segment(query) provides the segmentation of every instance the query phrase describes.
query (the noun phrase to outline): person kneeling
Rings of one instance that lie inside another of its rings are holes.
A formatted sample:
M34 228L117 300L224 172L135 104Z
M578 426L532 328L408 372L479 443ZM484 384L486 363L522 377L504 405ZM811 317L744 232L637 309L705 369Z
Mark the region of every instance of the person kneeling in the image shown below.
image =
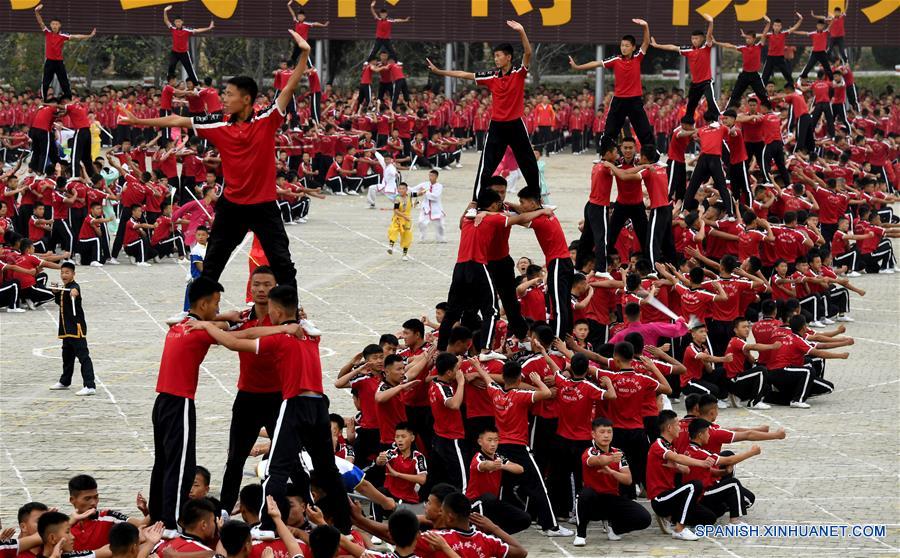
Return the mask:
M578 496L576 504L577 534L573 542L574 546L585 546L587 528L590 521L603 520L608 521L607 532L608 539L612 541L621 540L621 535L628 532L645 529L651 524L651 517L644 507L632 500L620 495L619 485L631 485L633 481L630 469L622 452L610 446L613 436L613 423L604 417L598 417L592 421L592 446L584 451L582 458L582 474L584 486Z

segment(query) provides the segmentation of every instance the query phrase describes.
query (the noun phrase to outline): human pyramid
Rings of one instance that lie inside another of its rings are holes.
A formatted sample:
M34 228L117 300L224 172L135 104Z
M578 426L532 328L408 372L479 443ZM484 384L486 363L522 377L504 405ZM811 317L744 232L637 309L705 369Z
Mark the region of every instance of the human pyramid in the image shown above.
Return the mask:
M4 176L2 305L18 313L53 300L59 307L64 373L52 389L67 390L79 359L86 396L96 393L76 265L112 264L122 247L137 265L190 255L191 280L185 292L185 313L172 318L162 353L152 417L155 457L147 499L137 493L138 517L98 508L98 483L83 473L69 480L71 514L32 501L20 507L18 535L2 533L1 558L148 558L395 556L523 557L528 551L515 537L536 522L542 534L586 546L588 523L601 521L609 542L649 527L654 514L662 532L684 542L699 539L690 526L712 524L727 514L729 523L742 524L756 496L740 482L737 464L762 453L758 444L736 453L723 445L786 439L783 428L728 428L717 423L720 408L810 407L809 399L833 392L825 361L848 358L854 340L838 322L850 322L852 278L896 271L891 239L900 235L893 209L898 172L896 104L856 92L843 43L843 11L818 19L814 32L767 19L762 34L744 33L741 46L715 40L712 17L686 48L655 43L646 21L634 19L643 37L622 36L618 57L571 67L612 69L616 88L604 106L579 239L570 243L549 199L541 158L569 142L574 153L584 152L595 125L575 116L583 95L568 104L567 134L558 132L554 107L542 95L526 101L525 82L533 52L523 26L506 22L521 38L521 60L508 42L493 48L494 69L475 73L427 66L435 74L470 81L490 94L466 103L463 114L430 93L410 92L390 40L392 20L372 2L377 39L355 95L322 111L323 87L309 61L308 29L326 26L293 11L292 58L275 71L275 93L270 100L248 76L228 79L221 97L210 81L201 89L188 52L190 29L162 12L173 39L168 84L161 92L158 116L150 116L128 95L116 104L114 150L99 160L93 153L96 114L70 92L61 53L65 41L94 35L63 35L58 19L47 28L35 10L48 44L41 98L25 140L13 131L3 139L12 167ZM412 240L411 209L422 198L421 230L434 221L443 240L440 170L457 166L470 140L480 152L471 201L459 216L459 248L446 301L436 304L434 317L407 318L399 335L385 334L348 360L334 386L349 390L358 413L349 418L330 412L319 355L320 333L301 306L285 226L307 220L311 196L357 194L366 186L370 208L382 194L393 203L389 253L399 240L405 259ZM202 362L214 343L239 353L240 371L219 498L209 496L211 472L196 463L196 391ZM690 65L691 89L669 109L645 110L640 63L649 48L679 51ZM253 232L247 310L221 311L219 275L248 232ZM715 44L742 52L743 69L722 113L711 82L710 51ZM796 83L783 57L785 38L791 34L810 35L814 52ZM544 266L509 254L513 224L532 229L545 258ZM73 132L68 160L58 158L54 119L64 119ZM432 167L428 181L410 188L399 173L407 165ZM241 485L249 456L261 456L258 482ZM390 86L372 98L372 76L388 72ZM787 78L781 94L767 81L776 68ZM49 284L45 269L60 269L61 284ZM180 62L188 75L183 87L172 73ZM48 96L55 76L63 92L57 100ZM659 132L674 115L681 115L671 133ZM298 100L294 91L305 77L309 90ZM118 223L111 249L107 226ZM763 76L760 50L769 47ZM392 552L369 550L386 543Z

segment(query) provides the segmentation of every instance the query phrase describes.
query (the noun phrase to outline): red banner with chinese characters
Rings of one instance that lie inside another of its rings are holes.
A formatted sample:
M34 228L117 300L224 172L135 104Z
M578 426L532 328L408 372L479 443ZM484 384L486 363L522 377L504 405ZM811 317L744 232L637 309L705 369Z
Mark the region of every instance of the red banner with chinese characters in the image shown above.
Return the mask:
M706 28L701 13L707 13L715 17L716 36L726 41L738 41L738 29L761 31L764 15L783 20L786 28L796 21L795 11L805 16L800 30L811 31L815 26L811 13L832 14L834 6L845 6L843 0L420 0L379 0L376 9L387 8L391 18L411 18L410 22L393 25L394 39L446 42L516 41L518 36L503 24L508 18L522 22L533 42L615 44L624 33L639 35L640 29L630 21L633 17L647 19L654 37L661 42L687 44L692 30ZM100 34L166 34L161 15L165 5L174 4L169 18L183 17L187 26L203 27L215 20L214 36L285 37L292 22L285 0L45 0L43 18L59 18L70 33L87 33L95 26ZM310 39L366 40L374 38L375 24L368 0L293 0L294 10L304 10L310 21L329 22L328 28L313 28ZM850 0L845 25L847 46L900 45L900 0ZM0 0L6 7L0 9L0 32L33 32L38 30L32 11L39 0ZM793 44L806 44L806 37L792 38Z

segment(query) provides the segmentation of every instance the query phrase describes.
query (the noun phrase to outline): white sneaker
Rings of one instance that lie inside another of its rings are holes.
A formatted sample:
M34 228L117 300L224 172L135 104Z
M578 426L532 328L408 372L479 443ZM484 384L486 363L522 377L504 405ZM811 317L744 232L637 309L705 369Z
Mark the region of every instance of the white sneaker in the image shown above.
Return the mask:
M820 321L813 321L809 323L809 326L813 328L823 328L826 326Z
M375 204L371 204L371 202L368 207L370 209L374 209L376 208Z
M717 403L717 407L720 409L725 409L729 408L729 404L727 401L723 400L718 400Z
M761 401L756 404L750 407L750 408L760 410L766 410L771 409L770 405L762 401Z
M136 266L141 267L152 267L152 263L151 265L150 263L145 261L146 262L139 262L135 264Z
M299 324L306 333L308 335L312 337L319 337L323 334L309 319L300 320Z
M668 518L663 517L659 516L656 516L658 525L659 525L661 531L665 534L673 534L674 532L672 525Z
M822 322L823 323L827 325L832 325L836 323L835 321L830 319L826 317L821 320Z
M887 268L889 269L884 269L879 271L879 274L894 274L895 272L896 271L892 268Z
M403 261L409 261L409 256L405 254L404 254L401 259Z
M481 353L479 356L479 362L485 362L493 360L506 360L506 357L503 355L494 351L492 351L485 353Z
M299 218L296 222L300 224L304 224L308 222L308 218L307 218L303 217L305 218Z
M851 317L847 315L839 315L836 319L836 321L841 322L853 322L856 320Z
M573 546L579 547L583 547L586 546L586 539L587 538L583 537L576 536L573 541Z
M173 539L179 536L179 532L175 529L164 529L162 535L161 539L166 539L168 540Z
M685 527L679 532L673 532L671 536L675 539L687 541L696 541L700 539L689 527Z
M457 163L455 166L455 168L462 168L463 166L461 163Z
M333 194L339 196L345 196L348 195L344 192L337 192Z
M611 527L608 527L607 532L607 536L608 540L613 541L617 541L622 540L622 536L615 533L614 532Z
M276 535L274 531L268 530L263 530L258 526L251 528L251 539L256 540L270 541L276 539Z
M809 403L798 401L794 401L790 403L790 407L793 408L804 409L808 409L812 407L808 404Z
M374 536L372 536L371 539L372 544L375 545L379 545L383 544L383 540L378 537Z
M359 194L357 191L351 190L347 192L347 195L354 196L359 196Z
M573 535L573 531L567 528L559 526L554 530L543 530L542 534L548 537L569 537Z
M26 312L26 310L22 308L14 307L9 307L11 308L7 308L7 313L22 313Z
M860 277L861 275L862 274L856 271L851 271L846 274L846 277L853 278Z
M31 299L25 299L25 303L28 310L34 310L36 309L36 305L34 303Z
M294 221L289 221L284 223L285 226L292 226L296 224Z
M177 261L178 264L185 264L189 263L187 259L183 257L181 259L180 257Z
M70 387L59 382L58 382L48 388L51 390L68 390L69 388Z
M100 262L96 260L95 260L88 264L92 267L103 267L103 264Z
M78 396L91 396L96 394L96 389L94 388L83 387L83 388L76 392L75 395Z
M137 261L136 258L129 256L129 260L132 265L136 264Z
M115 258L111 258L107 260L107 264L114 265L118 265L121 263Z

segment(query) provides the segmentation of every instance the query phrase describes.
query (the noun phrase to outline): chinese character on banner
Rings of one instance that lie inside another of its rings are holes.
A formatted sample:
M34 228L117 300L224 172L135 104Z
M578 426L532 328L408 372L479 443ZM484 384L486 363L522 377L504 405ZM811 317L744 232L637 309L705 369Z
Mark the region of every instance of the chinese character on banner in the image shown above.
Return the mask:
M545 26L558 26L567 24L571 20L572 8L572 0L553 0L551 7L540 8L542 23ZM472 17L488 17L489 3L492 0L471 0L471 13ZM535 10L530 0L509 0L516 12L520 16Z
M767 0L744 0L743 2L734 4L734 9L738 21L755 21L760 20L765 16L767 9ZM691 0L672 0L672 24L676 26L686 26L689 22ZM732 0L709 0L694 10L699 14L708 14L715 18L733 3Z

